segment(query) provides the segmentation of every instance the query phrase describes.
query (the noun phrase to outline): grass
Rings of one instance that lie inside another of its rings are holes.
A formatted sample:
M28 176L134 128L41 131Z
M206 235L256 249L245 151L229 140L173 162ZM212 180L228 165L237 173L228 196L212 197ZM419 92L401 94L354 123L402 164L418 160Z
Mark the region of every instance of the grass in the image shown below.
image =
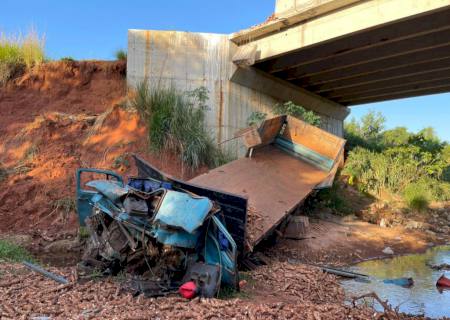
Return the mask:
M0 260L4 260L10 262L20 262L24 260L33 261L33 259L31 255L27 250L20 246L10 242L6 240L0 240Z
M149 132L149 138L152 150L157 152L166 151L172 152L179 155L181 162L193 170L205 165L212 168L225 163L229 158L214 142L212 136L206 127L205 119L205 115L207 108L208 92L206 88L201 87L192 91L183 92L173 87L169 87L149 89L148 83L145 81L138 85L136 94L131 104L137 109L141 116L146 121Z
M0 34L0 85L4 85L8 81L12 79L27 69L40 64L45 60L45 53L44 48L45 42L44 38L39 36L32 28L25 36L17 35L8 36L4 34Z
M75 211L76 209L76 203L74 198L70 197L63 197L65 198L58 199L54 201L53 202L53 211L60 211L61 217L63 221L68 221L69 215L70 213Z
M117 60L127 60L127 53L124 49L120 49L118 50L114 53L114 54Z
M429 206L430 202L431 195L429 190L424 184L419 182L420 183L412 183L406 187L403 193L404 199L409 208L416 211L423 212L427 210Z

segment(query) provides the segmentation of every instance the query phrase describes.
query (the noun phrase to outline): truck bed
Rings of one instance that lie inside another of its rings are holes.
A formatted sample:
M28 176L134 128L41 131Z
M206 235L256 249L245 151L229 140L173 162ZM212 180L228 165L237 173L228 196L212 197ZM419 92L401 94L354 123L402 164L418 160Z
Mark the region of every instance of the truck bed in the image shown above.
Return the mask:
M294 209L310 194L314 187L327 177L328 173L303 160L292 156L275 145L267 145L258 150L251 158L242 158L198 176L188 182L198 185L218 190L248 198L247 235L249 250L260 241L273 229Z

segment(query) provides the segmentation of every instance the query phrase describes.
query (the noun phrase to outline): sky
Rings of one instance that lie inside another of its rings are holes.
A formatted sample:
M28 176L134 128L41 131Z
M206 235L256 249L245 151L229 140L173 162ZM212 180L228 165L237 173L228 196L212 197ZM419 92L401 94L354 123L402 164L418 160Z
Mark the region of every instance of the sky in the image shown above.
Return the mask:
M274 12L275 0L150 0L131 0L127 1L107 0L80 0L76 1L46 0L1 0L0 15L0 33L13 34L26 33L31 27L45 36L47 56L52 59L67 57L78 59L113 59L115 50L127 48L127 29L173 30L197 32L232 33L262 22ZM413 131L417 131L425 127L432 126L441 138L450 142L450 94L441 94L351 107L352 112L348 119L354 117L358 119L370 110L381 111L387 119L386 128L404 126Z

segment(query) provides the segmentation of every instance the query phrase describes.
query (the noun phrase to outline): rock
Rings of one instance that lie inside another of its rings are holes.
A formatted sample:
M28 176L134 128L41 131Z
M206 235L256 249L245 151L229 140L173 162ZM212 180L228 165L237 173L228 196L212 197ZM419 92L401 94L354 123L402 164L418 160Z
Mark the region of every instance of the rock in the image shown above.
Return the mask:
M393 248L387 247L381 251L385 254L392 255L394 254L394 251L391 249Z
M430 230L426 230L425 232L431 236L436 236L436 233Z
M384 228L388 227L388 223L386 219L384 218L382 218L379 225L380 225L380 227Z
M423 229L424 227L424 226L422 222L414 221L415 220L412 220L408 221L408 222L405 227L407 229Z

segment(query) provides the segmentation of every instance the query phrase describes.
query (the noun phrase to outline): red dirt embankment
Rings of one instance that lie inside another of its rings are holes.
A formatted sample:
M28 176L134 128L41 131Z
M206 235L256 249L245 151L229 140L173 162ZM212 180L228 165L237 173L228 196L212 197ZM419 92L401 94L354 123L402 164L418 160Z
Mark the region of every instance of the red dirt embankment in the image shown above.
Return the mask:
M75 170L80 167L92 167L115 170L129 175L133 170L130 158L130 153L139 153L163 170L175 176L181 176L181 165L171 156L157 156L148 154L147 132L137 113L123 107L126 96L125 71L125 63L95 61L73 62L50 62L32 70L0 89L0 232L4 234L8 232L30 232L52 236L64 233L75 233L78 227L77 218L74 208L75 202Z

